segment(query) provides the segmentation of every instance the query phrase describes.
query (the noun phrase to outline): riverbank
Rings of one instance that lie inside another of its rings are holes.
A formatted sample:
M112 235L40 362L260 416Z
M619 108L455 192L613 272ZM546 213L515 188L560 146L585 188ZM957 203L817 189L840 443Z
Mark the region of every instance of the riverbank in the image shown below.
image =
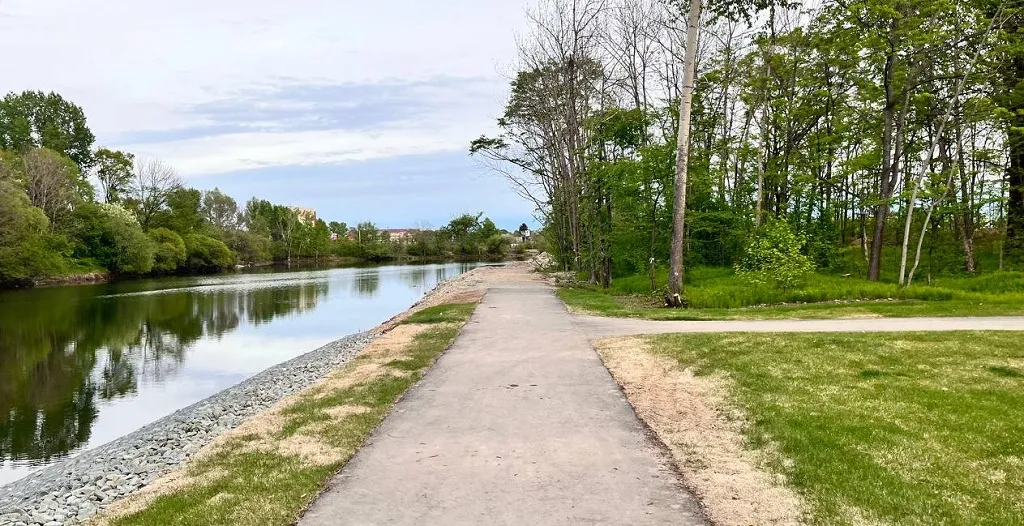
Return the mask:
M511 254L507 257L494 259L467 257L419 257L405 256L382 259L367 259L345 256L332 256L321 258L293 258L292 262L280 261L266 261L237 266L217 272L126 275L117 276L106 271L75 272L58 276L49 276L13 282L0 282L0 291L7 290L95 284L172 277L214 276L242 272L256 272L266 269L313 269L329 267L370 267L386 265L404 265L458 263L474 263L479 262L493 264L505 262L524 261L528 256Z
M475 270L440 284L418 302L390 320L367 332L344 338L307 354L273 367L235 386L144 427L129 435L47 468L0 488L0 526L39 524L74 524L182 466L195 457L195 453L228 430L235 428L248 418L264 413L276 403L307 388L349 362L364 349L367 342L399 325L403 319L428 307L444 303L476 301L480 295L481 273L493 273L494 266Z
M130 494L183 465L204 446L226 431L235 428L248 418L270 407L280 400L310 385L350 360L374 338L373 333L361 333L346 337L264 371L239 384L154 422L126 436L43 469L0 488L0 526L74 524L91 516L120 498Z

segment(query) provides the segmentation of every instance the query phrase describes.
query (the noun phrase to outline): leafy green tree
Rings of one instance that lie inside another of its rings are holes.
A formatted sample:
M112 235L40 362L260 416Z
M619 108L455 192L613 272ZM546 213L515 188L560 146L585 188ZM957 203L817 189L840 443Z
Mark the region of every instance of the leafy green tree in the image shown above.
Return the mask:
M94 170L103 192L104 201L108 203L118 203L128 190L133 176L134 155L126 152L101 148L94 153Z
M211 225L220 232L225 232L236 229L238 225L239 215L239 211L237 203L233 198L215 188L215 189L203 192L202 201L202 213L207 223Z
M19 94L10 93L0 100L0 148L22 152L37 148L49 148L71 159L83 172L92 166L93 160L92 148L95 138L88 126L83 109L53 92L47 94L40 91L26 91Z
M132 213L119 205L110 203L104 204L85 203L74 210L71 232L73 240L75 258L90 260L116 274L146 274L152 269L154 258L154 249L152 241L146 235Z
M744 280L757 285L767 285L780 290L788 290L800 286L815 267L812 259L800 251L807 240L793 232L788 223L781 218L769 222L753 236L736 267L737 274Z
M24 191L12 182L0 179L0 283L21 281L43 276L59 274L65 270L65 262L63 256L56 250L54 241L49 233L48 220L41 210L31 205Z
M328 223L328 227L332 233L336 234L339 239L347 237L348 233L348 225L344 222L340 222L332 221Z
M192 188L183 188L179 187L168 192L166 199L166 208L154 213L150 222L151 227L164 227L179 233L184 237L193 233L208 233L208 223L202 209L202 195L199 190Z
M246 230L237 230L227 234L227 239L226 244L235 252L240 263L252 265L252 264L270 261L272 257L271 242L269 238Z
M184 263L187 255L185 244L181 236L166 228L160 227L150 230L147 234L154 246L154 255L153 272L162 273L172 273L178 270Z
M183 237L187 254L184 268L194 272L214 272L230 268L235 264L235 256L229 248L221 241L211 237L200 234L191 234Z

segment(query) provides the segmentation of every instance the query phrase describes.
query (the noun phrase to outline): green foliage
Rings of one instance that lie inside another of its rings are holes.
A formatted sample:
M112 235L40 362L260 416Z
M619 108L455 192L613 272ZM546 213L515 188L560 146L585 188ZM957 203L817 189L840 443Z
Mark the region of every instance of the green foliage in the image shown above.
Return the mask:
M230 268L235 264L235 255L222 241L202 234L192 234L183 237L186 251L185 268L193 272L215 272Z
M798 287L804 283L807 277L814 269L814 264L809 257L800 252L805 242L804 238L794 233L787 222L783 220L774 220L767 224L753 236L736 267L737 275L742 279L754 285L763 285L782 290L790 290Z
M95 174L101 185L104 195L105 202L112 203L118 203L128 190L133 173L134 155L130 153L102 148L95 152L94 158L95 164Z
M176 188L168 193L166 200L166 208L155 213L152 218L150 226L154 228L162 227L179 233L184 237L192 233L209 233L209 225L203 212L202 205L202 194L199 190L192 188Z
M172 273L178 270L182 266L186 259L186 249L185 244L181 236L174 232L168 229L160 227L152 230L147 233L154 246L154 255L153 272L162 273Z
M236 253L239 262L245 264L253 264L272 260L271 241L269 238L247 231L241 230L237 230L226 234L226 244Z
M55 248L56 242L49 233L49 223L44 213L31 205L24 191L12 182L0 179L0 283L15 283L34 278L63 273L66 267L63 256Z
M73 226L71 233L76 258L93 261L116 274L144 274L152 269L154 254L153 244L143 231L131 212L116 204L98 204L87 203L76 208L73 215Z
M412 324L453 323L459 323L467 321L476 307L476 303L455 303L434 306L423 309L405 318L401 323Z
M206 222L211 225L220 232L229 232L238 226L239 212L237 203L233 198L217 189L203 192L202 197L201 213Z
M93 162L92 145L96 139L87 125L85 115L81 108L53 92L25 91L20 94L10 93L0 100L0 148L21 152L37 148L49 148L69 158L83 171L91 166Z

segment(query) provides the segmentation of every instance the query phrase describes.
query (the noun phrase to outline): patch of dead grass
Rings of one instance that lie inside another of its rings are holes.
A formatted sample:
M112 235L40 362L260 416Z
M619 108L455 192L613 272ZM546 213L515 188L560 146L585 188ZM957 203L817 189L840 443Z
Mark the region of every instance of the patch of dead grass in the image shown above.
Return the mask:
M398 325L371 341L355 359L304 390L281 400L265 411L246 420L236 428L224 433L199 450L189 463L205 461L229 451L242 453L253 452L268 453L297 458L304 467L330 466L349 457L353 452L350 448L334 445L320 438L318 431L328 424L322 422L304 427L297 433L285 437L282 432L290 420L285 412L306 398L327 398L337 393L386 375L407 376L409 372L387 366L389 362L408 357L408 352L417 336L426 330L452 324L408 324ZM107 526L117 519L131 515L145 509L160 496L183 491L189 488L209 484L229 474L222 470L189 470L188 465L159 478L131 496L114 503L101 514L87 523L91 526ZM371 411L369 407L354 405L342 405L325 408L322 412L335 422Z
M637 413L669 448L687 484L703 503L710 519L718 526L781 525L804 524L805 507L798 495L788 488L780 477L763 468L765 452L758 453L746 449L741 431L744 416L726 402L727 379L721 376L695 376L690 369L682 369L677 361L652 353L646 340L634 336L596 341L595 346L609 370L623 389Z

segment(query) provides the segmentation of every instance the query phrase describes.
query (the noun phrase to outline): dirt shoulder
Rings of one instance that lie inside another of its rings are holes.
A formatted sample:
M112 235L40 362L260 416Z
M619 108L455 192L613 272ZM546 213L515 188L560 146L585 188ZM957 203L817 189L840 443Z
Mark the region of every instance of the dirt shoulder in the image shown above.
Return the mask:
M759 453L746 449L742 435L743 415L729 405L726 399L727 378L696 375L669 358L652 353L644 337L621 337L596 341L594 346L639 416L668 448L688 487L701 501L709 518L718 526L777 525L803 525L804 507L799 496L785 486L784 481L764 468L764 460Z

